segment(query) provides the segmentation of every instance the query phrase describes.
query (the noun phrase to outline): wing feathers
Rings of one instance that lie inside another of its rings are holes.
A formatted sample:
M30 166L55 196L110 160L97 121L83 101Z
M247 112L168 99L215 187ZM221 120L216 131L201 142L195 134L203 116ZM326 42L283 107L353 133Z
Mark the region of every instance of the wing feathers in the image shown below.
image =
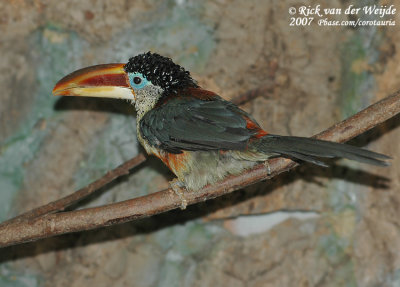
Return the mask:
M145 114L139 124L140 134L147 140L149 144L172 153L180 153L184 150L190 151L225 150L233 150L244 151L248 148L266 154L275 154L292 157L319 165L326 166L318 157L325 158L342 157L370 164L383 166L390 165L382 160L389 159L387 156L353 146L309 138L271 135L267 135L249 115L230 102L224 100L216 95L212 97L208 94L206 99L202 96L205 91L191 88L191 93L200 93L199 97L194 94L168 99Z
M183 150L245 150L248 141L257 131L248 129L244 112L234 105L217 96L210 100L205 100L194 97L186 96L188 97L179 97L169 100L145 114L140 123L140 131L143 137L147 139L150 144L166 150L170 152L179 152Z

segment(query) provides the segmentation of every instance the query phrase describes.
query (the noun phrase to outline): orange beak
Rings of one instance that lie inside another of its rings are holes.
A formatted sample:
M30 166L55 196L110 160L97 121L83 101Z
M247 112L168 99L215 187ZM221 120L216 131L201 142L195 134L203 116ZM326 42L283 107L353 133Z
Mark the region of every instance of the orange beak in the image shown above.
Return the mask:
M53 96L77 96L96 97L126 99L133 101L135 100L135 95L129 84L129 80L124 68L124 64L117 63L119 64L107 64L92 66L78 70L62 78L55 86L53 90Z

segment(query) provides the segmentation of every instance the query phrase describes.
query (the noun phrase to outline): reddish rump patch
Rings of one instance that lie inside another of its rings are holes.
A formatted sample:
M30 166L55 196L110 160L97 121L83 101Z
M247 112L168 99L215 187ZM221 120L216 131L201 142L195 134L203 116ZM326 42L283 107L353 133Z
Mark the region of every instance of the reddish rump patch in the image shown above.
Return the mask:
M262 129L259 125L253 122L250 118L246 117L245 116L246 124L246 128L250 130L255 130L256 132L257 133L253 136L258 139L259 138L263 137L268 134L267 132Z

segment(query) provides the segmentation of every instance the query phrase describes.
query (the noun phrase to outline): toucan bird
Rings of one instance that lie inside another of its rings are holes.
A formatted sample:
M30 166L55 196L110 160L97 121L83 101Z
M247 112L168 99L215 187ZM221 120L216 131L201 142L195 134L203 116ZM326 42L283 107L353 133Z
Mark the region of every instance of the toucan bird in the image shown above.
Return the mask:
M327 165L319 158L328 158L341 157L373 165L388 166L388 156L349 145L302 137L273 135L267 132L247 113L232 103L225 100L213 92L202 89L186 70L168 58L154 53L148 52L133 57L125 64L108 64L89 67L78 70L60 80L53 89L53 94L57 96L84 96L126 99L135 106L137 113L137 136L147 153L156 156L162 160L188 190L198 190L206 185L214 183L232 174L237 174L273 156L282 156L323 166Z

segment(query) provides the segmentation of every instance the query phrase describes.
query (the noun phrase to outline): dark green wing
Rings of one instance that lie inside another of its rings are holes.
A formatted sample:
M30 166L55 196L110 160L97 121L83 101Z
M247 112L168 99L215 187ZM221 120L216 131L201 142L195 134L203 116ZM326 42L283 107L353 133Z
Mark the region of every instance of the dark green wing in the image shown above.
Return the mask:
M139 126L141 134L151 145L165 150L172 153L179 153L183 150L195 151L198 150L244 150L248 141L257 131L246 128L249 117L246 113L231 103L215 95L212 99L203 99L192 97L179 97L170 99L161 105L147 112L140 122Z
M298 159L320 165L325 166L318 158L342 157L370 164L385 166L390 164L382 160L389 159L388 156L348 145L308 138L288 136L267 135L260 129L258 124L246 113L231 103L215 95L211 97L200 97L200 90L188 97L178 97L170 99L146 113L139 123L140 133L151 145L172 153L180 153L184 150L192 151L203 150L245 150L249 143L249 139L254 138L250 143L250 148L266 154L276 154Z

